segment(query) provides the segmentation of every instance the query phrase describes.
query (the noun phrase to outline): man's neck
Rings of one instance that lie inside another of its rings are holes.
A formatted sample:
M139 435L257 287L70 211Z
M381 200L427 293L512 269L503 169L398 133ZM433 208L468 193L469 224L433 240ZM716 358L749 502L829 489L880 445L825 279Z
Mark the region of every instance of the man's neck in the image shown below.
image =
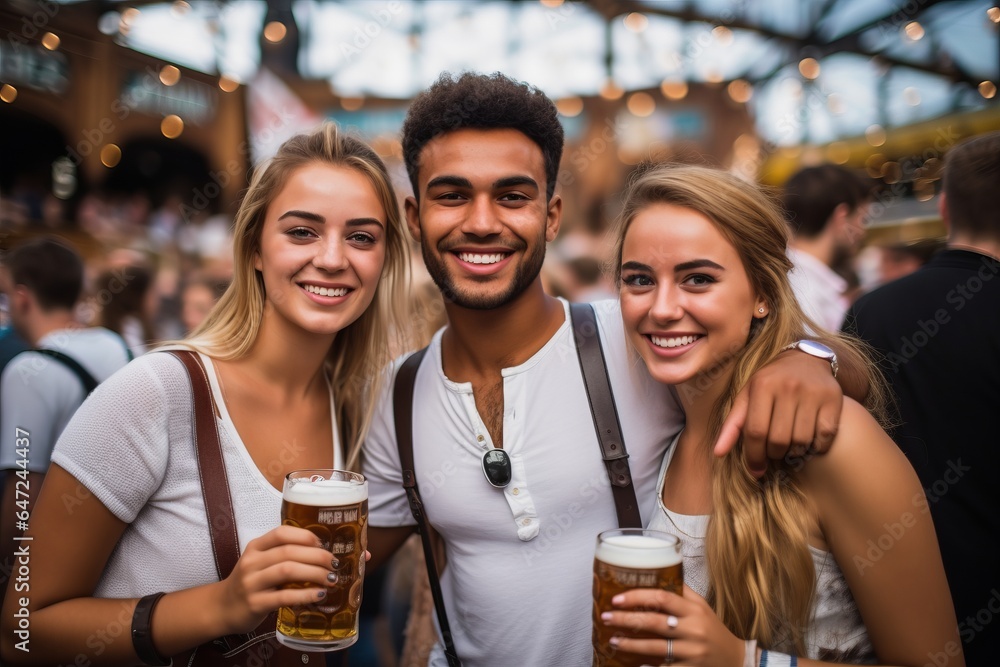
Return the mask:
M53 311L49 313L38 314L29 326L26 332L27 340L32 347L38 347L42 339L54 331L79 327L79 325L75 320L71 311Z
M790 241L790 245L797 250L815 258L827 266L831 265L833 254L832 242L823 234L817 237L808 239L795 238Z
M445 374L454 381L463 382L498 374L503 369L524 363L548 342L565 320L564 307L558 300L545 294L538 278L527 290L511 302L495 309L479 310L463 308L454 304L446 304L449 324L442 337L442 356Z
M1000 260L1000 240L976 238L960 235L954 235L948 239L947 247L950 249L971 251L981 254L987 255L995 259Z

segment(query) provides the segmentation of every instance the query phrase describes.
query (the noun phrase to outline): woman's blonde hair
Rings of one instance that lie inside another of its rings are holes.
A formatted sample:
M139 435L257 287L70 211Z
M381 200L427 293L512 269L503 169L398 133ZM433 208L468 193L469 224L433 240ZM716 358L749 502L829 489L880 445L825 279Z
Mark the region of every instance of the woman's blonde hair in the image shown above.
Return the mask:
M265 290L262 276L254 267L254 259L260 248L261 234L268 207L287 182L291 173L302 166L317 162L354 169L369 180L384 210L387 219L385 264L371 304L358 319L339 332L327 355L327 368L333 390L335 415L349 466L356 466L361 442L372 417L384 368L390 360L390 349L400 349L390 338L402 329L398 324L406 322L404 291L408 283L409 258L408 245L398 204L387 169L376 153L362 141L340 132L336 125L328 122L312 133L298 135L283 143L274 157L256 168L236 216L234 227L234 272L232 282L204 321L181 344L223 360L242 358L249 352L259 333L265 305Z
M712 479L712 511L706 537L706 555L710 584L708 600L723 623L738 637L756 639L764 648L787 649L803 656L805 635L810 622L815 582L814 566L808 547L808 512L805 498L794 473L804 462L800 459L771 460L764 476L759 482L748 472L741 441L728 455L715 461ZM620 285L623 244L630 223L641 210L655 203L666 203L694 210L709 219L738 252L755 296L767 302L767 315L749 322L746 345L735 355L728 385L713 409L710 434L715 438L738 393L746 384L753 373L775 358L788 343L805 337L836 345L842 362L869 375L870 390L866 405L880 416L884 407L884 387L859 341L823 330L805 316L795 298L786 273L793 267L785 254L788 232L782 215L766 191L723 171L694 166L649 165L637 171L629 184L615 230L614 277Z

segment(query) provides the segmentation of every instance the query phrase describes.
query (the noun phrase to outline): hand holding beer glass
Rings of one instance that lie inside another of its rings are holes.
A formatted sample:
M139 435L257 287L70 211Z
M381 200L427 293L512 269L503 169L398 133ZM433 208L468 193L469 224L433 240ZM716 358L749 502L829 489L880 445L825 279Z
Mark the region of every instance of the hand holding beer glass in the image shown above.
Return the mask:
M598 667L638 667L649 663L649 657L619 650L609 641L622 630L603 624L601 613L615 610L611 601L618 594L637 588L650 588L666 590L681 595L683 590L682 563L679 538L666 532L636 528L625 528L606 531L598 535L594 564L593 603L593 666ZM655 635L636 633L636 637L656 638Z
M358 613L361 605L367 541L368 487L363 475L345 471L317 469L295 471L288 474L284 482L281 516L282 525L289 525L310 530L322 541L322 546L331 552L333 571L326 596L313 604L279 608L276 639L289 647L305 651L333 651L352 646L358 639ZM304 582L287 587L300 588L314 586Z

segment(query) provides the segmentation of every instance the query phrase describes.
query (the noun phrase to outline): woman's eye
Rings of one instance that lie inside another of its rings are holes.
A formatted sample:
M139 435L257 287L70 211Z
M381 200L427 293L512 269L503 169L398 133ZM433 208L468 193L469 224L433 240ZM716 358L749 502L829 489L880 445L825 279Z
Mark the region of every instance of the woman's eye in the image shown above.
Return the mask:
M627 285L637 287L653 285L652 279L648 276L640 274L634 274L623 278L623 283Z
M285 233L295 239L306 239L310 238L314 235L312 231L306 228L292 228Z
M374 236L368 233L362 232L355 232L348 237L349 240L359 243L366 244L374 244L376 240Z
M694 275L687 278L687 282L692 285L700 287L702 286L706 286L715 282L713 278L709 276L698 274L699 275Z

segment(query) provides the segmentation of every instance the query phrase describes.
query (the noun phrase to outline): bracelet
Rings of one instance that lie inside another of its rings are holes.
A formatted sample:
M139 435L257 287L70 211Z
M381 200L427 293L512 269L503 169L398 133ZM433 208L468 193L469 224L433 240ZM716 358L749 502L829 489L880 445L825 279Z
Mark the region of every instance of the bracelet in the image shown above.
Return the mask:
M158 592L141 598L135 608L133 615L131 629L132 644L137 656L144 664L154 666L172 666L172 659L162 657L157 651L152 641L151 624L151 618L154 607L165 594L164 592Z
M762 650L759 667L797 667L797 656L785 654L766 650Z
M745 640L745 651L743 663L743 667L757 667L756 652L757 640Z

